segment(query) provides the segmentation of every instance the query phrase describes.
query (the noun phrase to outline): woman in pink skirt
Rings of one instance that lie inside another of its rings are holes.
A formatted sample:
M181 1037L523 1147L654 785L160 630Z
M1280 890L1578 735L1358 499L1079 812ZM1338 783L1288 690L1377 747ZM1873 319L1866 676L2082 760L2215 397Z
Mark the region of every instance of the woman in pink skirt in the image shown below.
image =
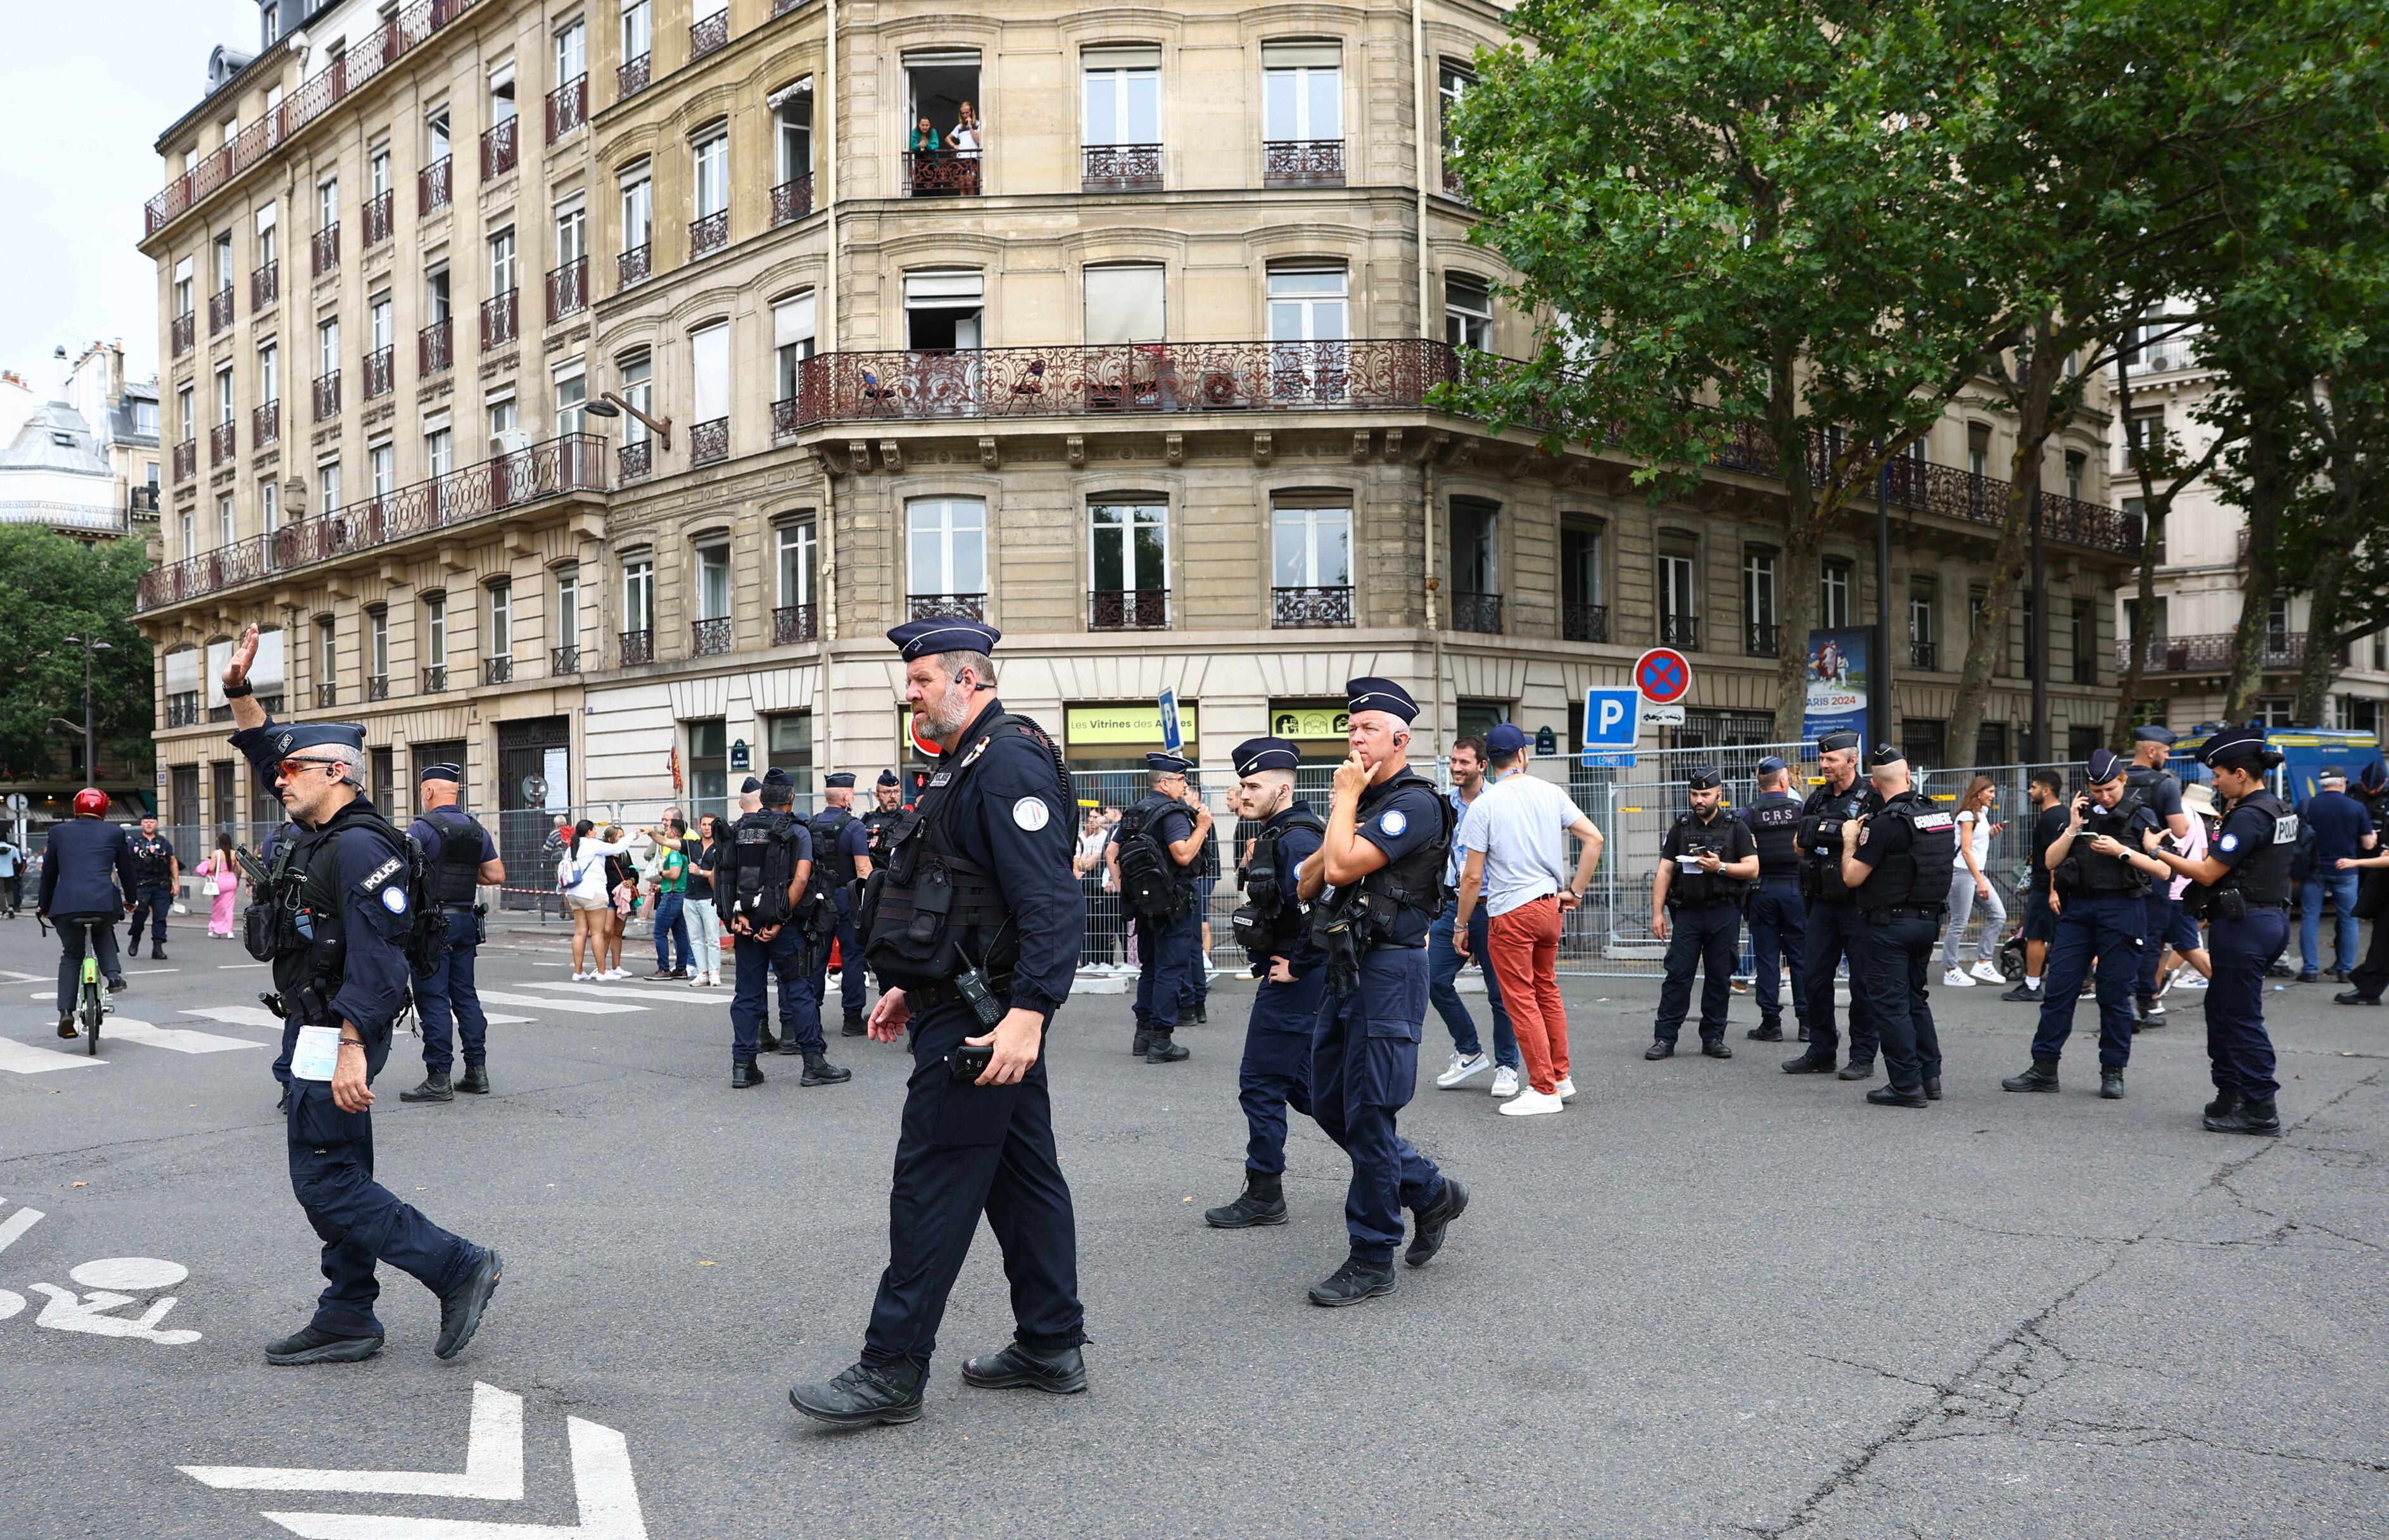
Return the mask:
M211 883L215 888L207 935L218 938L232 938L236 934L240 872L233 855L232 839L229 832L220 832L216 847L196 870L205 884Z

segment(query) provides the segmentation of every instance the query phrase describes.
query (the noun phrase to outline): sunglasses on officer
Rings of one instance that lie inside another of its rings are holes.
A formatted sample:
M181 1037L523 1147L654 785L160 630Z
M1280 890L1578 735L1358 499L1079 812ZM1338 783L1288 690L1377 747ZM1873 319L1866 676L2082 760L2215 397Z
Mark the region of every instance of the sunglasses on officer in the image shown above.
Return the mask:
M345 762L339 759L316 757L292 757L280 760L277 769L277 778L287 781L297 781L308 767L328 767L338 770L345 769Z

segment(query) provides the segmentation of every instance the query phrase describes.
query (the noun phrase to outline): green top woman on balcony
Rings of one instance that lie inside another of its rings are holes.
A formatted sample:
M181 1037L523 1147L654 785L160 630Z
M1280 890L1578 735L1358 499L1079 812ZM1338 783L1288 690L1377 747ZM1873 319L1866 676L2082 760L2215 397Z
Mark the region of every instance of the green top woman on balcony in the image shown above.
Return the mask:
M910 152L915 155L935 157L941 153L943 146L942 137L926 115L919 117L909 146Z

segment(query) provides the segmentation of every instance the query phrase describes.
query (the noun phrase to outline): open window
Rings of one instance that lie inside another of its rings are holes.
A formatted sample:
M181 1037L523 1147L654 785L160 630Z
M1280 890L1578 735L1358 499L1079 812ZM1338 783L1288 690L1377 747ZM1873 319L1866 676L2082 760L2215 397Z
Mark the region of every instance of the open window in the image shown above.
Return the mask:
M984 300L984 275L978 269L916 272L905 275L905 301L908 348L917 350L969 350L983 347Z
M906 57L907 110L903 137L908 192L913 196L971 196L979 193L980 158L986 143L986 125L980 113L980 62L977 51L910 55Z

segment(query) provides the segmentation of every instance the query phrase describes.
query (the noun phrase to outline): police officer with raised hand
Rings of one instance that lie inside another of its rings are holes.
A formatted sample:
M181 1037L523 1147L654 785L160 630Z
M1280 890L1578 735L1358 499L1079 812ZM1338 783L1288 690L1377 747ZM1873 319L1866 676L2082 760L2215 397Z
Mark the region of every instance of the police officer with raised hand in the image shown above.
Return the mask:
M1902 751L1879 745L1870 757L1871 777L1881 805L1857 821L1857 838L1844 838L1840 872L1870 930L1862 980L1853 977L1854 999L1863 987L1879 1037L1889 1083L1868 1092L1867 1101L1875 1105L1919 1108L1940 1099L1942 1058L1927 990L1928 961L1947 916L1948 895L1957 860L1955 820L1915 789Z
M1782 1041L1781 989L1782 970L1788 962L1791 978L1791 999L1801 1041L1808 1040L1806 956L1806 907L1801 891L1801 860L1795 841L1804 813L1802 801L1789 792L1790 768L1780 757L1762 757L1757 768L1757 794L1741 816L1756 845L1759 863L1757 883L1747 897L1746 914L1755 970L1755 992L1762 1020L1746 1036L1757 1041Z
M1392 680L1365 676L1348 681L1350 754L1335 772L1332 806L1321 849L1302 864L1298 897L1313 904L1312 933L1325 956L1326 991L1314 1036L1310 1075L1311 1116L1353 1161L1346 1210L1351 1254L1341 1267L1309 1292L1314 1305L1337 1308L1393 1292L1392 1256L1403 1235L1402 1208L1412 1209L1415 1222L1405 1261L1421 1266L1442 1248L1449 1225L1467 1207L1468 1190L1399 1135L1396 1114L1414 1095L1421 1031L1427 1004L1426 934L1441 910L1441 882L1453 821L1451 804L1405 763L1417 703Z
M446 919L447 947L436 963L414 978L414 997L421 1029L426 1076L420 1086L400 1092L402 1102L452 1101L456 1091L484 1095L491 1089L486 1068L487 1021L479 998L475 974L478 948L482 942L485 910L479 900L479 888L503 884L505 872L490 832L458 807L462 767L444 763L427 767L418 777L418 799L425 811L408 829L431 864L438 903ZM466 1071L461 1079L451 1082L457 1037L461 1037Z
M2157 810L2143 799L2143 789L2129 783L2125 764L2109 749L2097 748L2085 763L2088 787L2068 804L2067 821L2046 853L2059 910L2029 1069L2001 1082L2009 1091L2053 1093L2060 1089L2058 1062L2072 1029L2074 1008L2096 956L2102 1098L2122 1099L2135 1024L2133 998L2140 986L2143 950L2158 945L2150 934L2146 898L2150 874L2165 875L2165 869L2144 853L2145 834L2164 831Z
M111 927L117 919L133 909L139 880L129 845L121 831L103 821L110 801L102 790L87 786L72 798L72 818L51 827L46 839L36 904L37 916L57 926L62 948L57 978L58 1037L72 1039L81 1035L72 1016L85 948L95 956L111 994L127 988Z
M853 882L869 872L869 834L863 822L851 812L855 776L850 771L824 776L824 806L810 821L810 836L815 860L815 880L827 885L827 900L836 917L834 935L840 961L841 1000L843 1011L842 1037L863 1037L865 998L864 969L852 913ZM826 939L813 950L811 983L817 1011L825 1007L829 946Z
M1208 808L1188 795L1186 773L1190 762L1171 753L1147 754L1149 789L1146 796L1125 812L1105 858L1135 926L1140 969L1134 1009L1136 1025L1131 1050L1152 1064L1185 1061L1190 1050L1173 1041L1183 1001L1192 995L1194 971L1201 965L1201 916L1194 897L1194 874L1213 826Z
M1873 789L1858 776L1859 734L1838 731L1819 739L1819 767L1823 782L1806 800L1795 843L1803 861L1803 891L1808 899L1806 961L1809 1046L1803 1055L1782 1062L1786 1074L1833 1074L1841 1035L1836 1025L1834 986L1837 971L1846 957L1851 986L1848 1062L1837 1073L1845 1080L1862 1080L1872 1076L1878 1044L1875 1018L1866 992L1859 987L1869 937L1852 890L1844 882L1842 858L1848 825L1879 804Z
M2297 821L2265 784L2268 771L2282 763L2282 755L2268 747L2263 724L2253 722L2215 732L2197 757L2213 771L2215 789L2229 804L2204 858L2193 859L2162 849L2153 852L2165 867L2202 885L2209 924L2208 949L2214 970L2205 1003L2209 1056L2217 1097L2205 1107L2204 1127L2212 1131L2268 1136L2280 1133L2274 1053L2262 1017L2263 981L2288 943L2289 868L2296 848Z
M356 1361L378 1352L385 1335L374 1313L377 1262L386 1261L416 1278L441 1300L441 1323L434 1355L451 1359L470 1341L503 1272L499 1254L442 1229L375 1181L370 1082L385 1064L410 979L408 943L428 894L419 890L408 841L362 794L364 729L353 723L275 724L255 699L247 677L259 645L253 624L237 643L221 677L236 728L231 741L272 788L299 832L277 842L270 881L261 886L244 929L271 957L275 987L286 1012L284 1051L292 1063L286 1121L293 1190L324 1244L322 1271L328 1281L308 1327L266 1347L267 1362L279 1365Z
M1231 1228L1285 1223L1286 1210L1282 1190L1288 1108L1309 1116L1309 1083L1312 1034L1326 987L1322 958L1305 932L1309 908L1298 897L1298 867L1319 848L1325 825L1294 788L1299 752L1285 740L1264 736L1237 745L1232 761L1239 779L1236 811L1260 824L1250 856L1237 870L1244 900L1234 914L1235 934L1259 983L1250 1013L1239 1079L1239 1098L1248 1126L1245 1192L1231 1203L1205 1212L1210 1227Z
M715 882L717 909L725 929L735 936L732 1088L747 1088L765 1081L756 1057L764 1046L768 973L777 979L782 1029L779 1051L804 1056L801 1086L846 1083L852 1073L827 1062L818 1009L806 972L805 942L798 923L812 871L812 847L807 824L793 814L794 783L786 770L773 766L758 783L759 808L742 815L731 829Z
M2125 772L2128 785L2139 793L2141 804L2152 809L2159 824L2180 846L2189 839L2191 816L2183 805L2180 780L2165 768L2177 733L2152 723L2133 730L2133 758ZM2182 929L2178 917L2179 903L2171 897L2169 884L2159 883L2147 894L2145 939L2136 986L2139 1027L2143 1030L2161 1026L2166 1012L2161 999L2170 982L2159 980L2165 944ZM2195 924L2191 924L2191 940L2195 945Z
M126 954L137 957L147 920L152 937L152 960L165 961L166 922L179 892L180 859L170 839L159 832L159 820L154 810L141 814L138 832L124 835L138 883L126 947Z
M1733 1051L1725 1043L1731 979L1737 959L1744 895L1761 872L1755 838L1746 823L1721 811L1721 779L1715 768L1694 768L1688 779L1690 809L1679 816L1663 840L1654 887L1652 925L1654 935L1668 942L1665 978L1647 1061L1672 1057L1690 1000L1694 966L1705 969L1700 1030L1703 1055L1730 1060Z
M936 773L887 846L859 908L866 958L885 990L870 1014L871 1037L890 1043L910 1029L913 1057L890 1195L890 1250L859 1361L830 1381L794 1386L789 1400L804 1415L839 1426L911 1422L923 1415L923 1389L947 1300L983 1215L1003 1253L1016 1322L1016 1339L1000 1352L963 1365L967 1385L1068 1394L1086 1388L1072 1202L1057 1156L1042 1046L1075 977L1084 923L1084 893L1071 868L1073 791L1057 748L1034 722L1007 713L993 694L995 629L952 617L909 622L888 632L905 660L905 697L939 749Z

